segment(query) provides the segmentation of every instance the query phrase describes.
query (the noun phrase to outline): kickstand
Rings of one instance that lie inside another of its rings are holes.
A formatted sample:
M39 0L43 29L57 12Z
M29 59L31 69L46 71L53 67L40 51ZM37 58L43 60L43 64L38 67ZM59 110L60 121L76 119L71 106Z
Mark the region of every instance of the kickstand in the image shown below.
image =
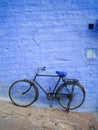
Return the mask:
M70 100L67 105L66 112L69 113L70 108L71 100Z

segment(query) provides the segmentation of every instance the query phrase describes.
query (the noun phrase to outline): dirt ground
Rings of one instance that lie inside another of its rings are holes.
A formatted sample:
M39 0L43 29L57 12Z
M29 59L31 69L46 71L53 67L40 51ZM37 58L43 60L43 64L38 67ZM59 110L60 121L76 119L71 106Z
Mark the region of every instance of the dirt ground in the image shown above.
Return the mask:
M10 102L0 101L0 130L98 130L98 120L95 118L97 113L95 113L94 117L92 114L88 113L84 113L70 112L68 113L62 110L55 109L51 108L40 108L32 106L28 107L19 107L12 104Z

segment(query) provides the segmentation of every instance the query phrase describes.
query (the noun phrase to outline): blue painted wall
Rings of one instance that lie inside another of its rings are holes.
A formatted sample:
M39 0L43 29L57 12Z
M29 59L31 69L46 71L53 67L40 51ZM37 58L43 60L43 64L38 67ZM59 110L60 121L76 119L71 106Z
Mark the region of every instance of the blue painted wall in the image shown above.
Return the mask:
M63 70L68 72L68 78L78 78L85 87L86 91L86 99L84 105L78 110L83 111L98 111L98 0L49 0L23 0L19 1L13 0L0 0L0 97L8 99L8 89L12 82L18 79L27 78L31 79L37 67L43 66L47 66L47 73L55 74L55 70ZM47 106L48 102L44 103L44 96L42 92L41 94L42 98L34 105L44 106L43 107ZM88 29L88 24L94 24L94 29Z

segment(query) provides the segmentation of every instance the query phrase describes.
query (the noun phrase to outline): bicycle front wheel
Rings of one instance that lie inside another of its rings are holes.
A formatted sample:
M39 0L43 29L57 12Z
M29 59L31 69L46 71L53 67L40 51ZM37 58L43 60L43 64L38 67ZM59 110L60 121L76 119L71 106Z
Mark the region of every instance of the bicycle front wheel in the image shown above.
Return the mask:
M13 103L18 106L22 106L25 107L30 105L36 101L38 97L38 90L36 86L31 81L27 80L19 80L15 82L14 82L9 89L9 96L12 102Z
M68 83L61 85L57 91L58 97L58 102L63 108L71 110L78 108L82 105L85 99L85 91L83 86L79 83L75 83L75 84L71 82L68 82Z

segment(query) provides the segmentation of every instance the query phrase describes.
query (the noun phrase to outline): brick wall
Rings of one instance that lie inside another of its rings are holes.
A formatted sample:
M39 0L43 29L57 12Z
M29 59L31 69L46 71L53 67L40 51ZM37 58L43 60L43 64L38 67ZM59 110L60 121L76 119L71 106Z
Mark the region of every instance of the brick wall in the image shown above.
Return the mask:
M47 66L47 72L54 74L56 70L62 70L67 71L68 77L73 78L78 78L85 87L87 93L86 100L84 104L80 109L82 111L94 111L98 110L98 88L97 90L98 82L98 23L98 1L96 0L63 0L23 0L19 1L5 0L0 0L0 97L8 97L8 89L12 82L18 79L27 78L31 79L37 67L42 66ZM94 28L89 30L88 26L90 24L94 24ZM45 105L39 98L39 102L41 106L47 105L47 102ZM41 92L42 97L44 98Z

